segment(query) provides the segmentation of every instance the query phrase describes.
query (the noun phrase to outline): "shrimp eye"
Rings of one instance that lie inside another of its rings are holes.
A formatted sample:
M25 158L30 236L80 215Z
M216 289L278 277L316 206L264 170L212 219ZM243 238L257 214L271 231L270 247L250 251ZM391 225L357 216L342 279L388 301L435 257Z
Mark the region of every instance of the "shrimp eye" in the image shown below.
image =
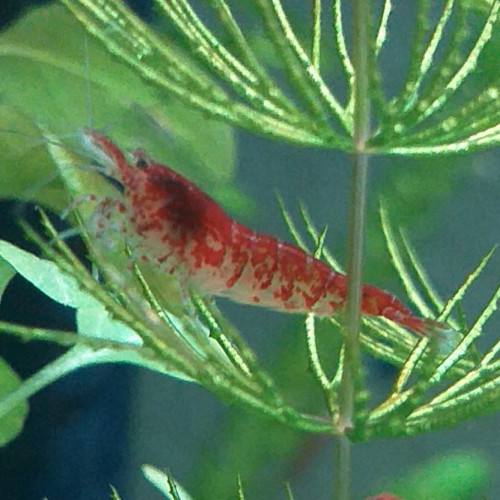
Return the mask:
M137 168L141 169L145 169L148 167L148 163L147 159L142 156L137 156L134 160L134 166Z

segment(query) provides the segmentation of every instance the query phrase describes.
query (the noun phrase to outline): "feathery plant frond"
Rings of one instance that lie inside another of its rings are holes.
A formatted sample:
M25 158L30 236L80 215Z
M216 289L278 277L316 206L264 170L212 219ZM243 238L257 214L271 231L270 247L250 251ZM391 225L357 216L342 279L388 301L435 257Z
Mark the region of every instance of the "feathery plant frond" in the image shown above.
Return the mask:
M496 342L481 358L472 344L496 309L500 294L500 288L495 290L484 309L470 328L457 338L439 347L431 339L423 338L418 341L400 327L387 320L375 318L364 318L363 323L370 330L370 334L362 333L360 339L366 351L400 367L399 374L388 397L368 414L366 421L358 422L353 438L363 440L378 436L412 435L453 425L465 419L498 409L499 404L495 404L500 382L498 376L500 341ZM446 320L459 331L459 325L449 315L464 297L468 289L479 277L493 254L494 249L487 253L474 269L446 302L437 295L410 243L408 237L402 233L399 240L390 224L387 211L381 206L381 220L388 250L409 298L422 315ZM335 376L330 380L326 375L317 352L314 325L314 315L309 315L306 320L307 344L312 372L323 390L328 404L334 406L336 402L336 393L342 370L342 355ZM305 220L307 230L320 251L324 252L323 245L318 239L319 233L307 214L307 210L302 205L301 212L306 215ZM301 233L281 203L282 212L286 215L286 221L298 244L304 244Z
M24 382L21 387L2 401L0 414L4 414L13 404L31 395L66 373L85 365L108 362L127 362L140 365L188 381L194 381L225 398L236 399L268 410L281 422L289 420L299 427L328 431L329 425L320 417L301 415L284 403L272 381L258 365L251 352L226 322L218 323L211 306L196 298L184 306L190 308L197 307L199 315L194 317L186 312L179 316L160 306L151 289L146 296L153 302L148 313L139 290L146 285L137 267L128 278L108 263L101 270L101 278L107 283L104 287L77 262L65 244L61 241L46 218L44 218L49 234L54 237L51 247L30 230L30 234L50 260L41 260L6 243L0 245L1 256L28 279L44 281L39 271L47 265L55 288L63 281L75 297L72 304L77 310L79 329L83 328L82 314L92 314L94 331L78 331L79 335L66 332L21 327L0 322L0 331L27 340L40 340L75 346L72 350ZM103 337L99 327L104 321L109 329L117 321L115 330ZM132 338L124 336L124 325L134 333ZM104 262L97 254L93 256L96 262ZM35 271L27 271L29 262ZM46 285L40 284L42 291Z
M500 408L500 339L481 356L473 345L497 307L500 296L499 286L469 327L452 317L473 283L479 279L494 251L488 253L447 300L439 297L405 232L393 230L386 207L380 209L381 226L389 254L409 300L422 316L446 321L456 330L456 339L419 338L386 318L363 317L359 340L365 351L398 367L399 372L386 398L371 408L357 356L357 335L345 335L333 367L328 366L318 345L318 325L338 332L345 323L350 334L353 319L305 317L306 348L312 375L323 394L328 414L299 410L282 395L277 382L266 372L237 330L222 316L211 299L180 289L162 275L162 286L169 287L169 301L160 293L154 268L135 260L120 234L109 234L110 246L93 240L85 230L94 210L84 203L74 209L98 275L91 274L72 253L43 213L42 217L49 243L27 227L26 232L45 255L41 259L0 241L0 265L9 269L0 276L0 292L15 270L56 301L76 309L76 333L0 323L0 332L26 340L41 340L71 347L65 354L28 379L0 401L0 418L55 379L80 367L100 363L131 363L204 387L225 400L237 402L290 427L312 433L328 433L363 441L378 436L412 435L446 427ZM434 20L431 1L418 0L408 68L401 89L387 98L379 63L390 49L388 32L397 7L385 0L367 27L369 43L362 51L365 71L359 72L359 45L349 46L341 0L334 0L331 11L319 0L311 0L311 24L299 31L279 0L251 0L241 7L251 9L257 26L282 62L277 70L258 48L257 34L243 31L236 11L224 0L206 1L218 25L212 28L188 0L158 0L154 2L161 19L169 23L163 33L151 27L119 0L60 0L74 15L118 59L129 65L139 77L209 116L265 136L298 144L356 152L354 169L367 167L367 154L437 155L477 149L500 143L500 83L495 76L478 90L472 77L480 68L499 18L500 0L485 1L486 11L464 0L442 0ZM71 197L81 196L84 185L96 198L107 195L96 173L76 168L79 161L46 132L47 150ZM343 272L340 264L324 245L326 229L319 230L303 204L299 205L305 236L279 199L284 221L299 247L326 261L334 271ZM334 41L339 69L346 79L345 97L326 83L331 64L322 51L328 38ZM170 498L186 498L169 476L149 468L144 471L152 482L167 479ZM349 233L363 234L363 213ZM346 406L342 388L349 377L351 398ZM362 240L360 236L354 253L361 257ZM364 190L358 190L364 207ZM237 492L243 498L241 482Z
M129 363L201 386L225 400L250 408L284 425L310 433L326 433L339 436L339 442L420 434L456 424L500 409L500 340L494 341L484 355L473 346L498 305L500 286L468 327L453 316L494 253L490 251L447 299L442 298L430 281L406 233L394 230L384 205L379 212L386 246L409 301L422 316L445 321L457 332L454 338L419 338L386 318L362 317L360 343L364 351L395 366L399 371L384 400L372 404L357 355L357 335L351 336L352 316L317 319L312 312L304 318L305 344L311 377L322 392L326 410L306 410L283 394L279 383L268 374L238 331L222 316L211 299L177 287L163 276L160 288L153 268L134 259L132 251L118 234L109 236L110 246L84 235L96 273L90 274L72 253L42 212L48 242L26 226L26 233L42 249L42 259L0 241L0 295L15 270L51 298L76 310L76 332L67 332L0 322L0 332L26 341L39 340L70 347L66 353L24 381L16 380L13 389L0 400L0 419L24 418L27 399L60 377L81 367L103 363ZM388 35L397 8L388 0L382 2L368 27L369 44L364 48L365 64L359 65L359 44L351 46L340 0L334 0L331 11L319 0L312 0L310 25L295 25L279 0L252 0L240 8L253 9L255 32L243 31L237 18L242 14L223 0L205 2L213 11L216 26L212 27L188 0L154 0L159 17L169 25L161 33L135 15L120 0L60 0L111 53L132 67L136 75L207 115L263 135L303 145L352 151L358 160L368 154L438 155L498 144L500 127L499 86L495 76L478 90L473 77L481 67L498 18L500 0L486 1L487 11L462 0L442 0L439 13L430 2L420 0L415 3L416 18L408 66L401 89L388 98L380 62L392 48ZM105 197L93 172L83 172L75 167L80 161L61 147L58 140L46 132L47 150L70 195L77 198L85 191ZM299 247L326 261L333 270L343 272L342 267L325 245L326 228L318 229L304 204L299 204L303 232L279 199L286 226ZM166 497L179 500L191 498L170 476L147 465L143 473ZM347 87L339 91L328 84L332 62L322 49L332 43ZM333 361L321 348L321 332L334 331L330 338L341 338ZM262 32L282 64L276 69L258 43ZM85 203L75 210L77 222L85 229L94 211ZM238 498L245 498L240 477L235 489ZM360 100L366 113L360 120ZM348 453L337 461L346 464ZM10 436L20 431L18 422ZM286 496L294 498L288 486Z
M51 225L47 217L42 214L51 244L46 243L27 226L26 232L39 246L48 260L36 258L6 243L0 244L0 257L51 297L77 310L77 333L31 328L0 322L0 331L27 340L40 340L72 347L67 353L25 381L0 403L0 416L62 375L89 364L119 362L131 363L178 378L199 384L223 398L237 401L289 426L309 432L338 433L335 418L339 411L338 390L344 371L345 360L344 347L339 352L339 361L332 373L326 368L317 344L316 329L318 321L329 323L333 329L340 329L334 318L316 319L311 313L305 320L307 347L311 371L323 393L331 418L301 412L285 401L273 379L267 374L237 331L223 317L212 302L194 294L181 298L177 307L158 295L147 266L134 263L126 273L127 248L119 236L111 249L88 240L92 260L99 270L99 278L90 274L72 253ZM430 339L419 339L390 321L376 318L365 318L361 341L366 351L399 367L400 372L387 398L375 408L366 411L367 395L363 390L356 398L356 428L352 438L364 440L377 436L394 436L420 433L450 425L496 409L500 384L499 340L480 358L472 345L495 310L500 294L500 286L473 323L454 344L441 349ZM386 210L381 209L381 218L388 248L410 299L423 314L448 317L484 269L493 251L487 254L447 302L437 296L406 236L397 237L390 224ZM98 174L77 169L74 157L52 142L49 148L70 189ZM301 213L316 256L328 255L324 245L326 230L318 231L303 205ZM308 245L289 214L287 220L299 244ZM89 207L82 206L80 216L88 218ZM122 255L122 263L110 257L110 253Z
M121 499L116 489L111 485L110 486L110 499L113 500L121 500Z
M353 92L356 76L351 60L341 2L334 0L332 11L323 8L320 0L311 1L312 12L310 45L303 42L305 34L294 28L280 0L253 0L240 9L246 8L272 43L280 59L289 87L283 86L238 24L238 12L223 0L208 1L218 21L218 26L211 28L195 10L188 0L154 0L158 13L172 24L173 32L160 34L134 14L119 0L104 2L92 0L61 0L92 34L99 38L111 52L133 67L140 76L207 114L248 130L299 144L350 151L352 146ZM415 2L416 16L409 65L401 90L392 97L385 97L379 63L389 50L388 29L397 9L390 0L385 0L377 15L377 22L371 33L370 58L373 108L377 119L367 148L374 153L413 155L454 153L492 146L500 142L500 86L496 76L476 90L472 80L473 71L481 69L482 58L498 19L500 0L490 0L487 13L474 3L461 0L442 0L438 19L433 19L434 4L425 0ZM338 90L328 87L323 69L330 62L321 57L322 42L331 35L335 41L337 53L347 83L347 98L343 104ZM334 28L332 35L323 28L326 24Z
M497 410L498 405L492 404L495 399L498 389L495 383L489 383L489 372L497 369L494 362L496 343L489 351L494 355L480 359L473 346L473 342L478 336L496 308L500 295L500 287L492 295L484 309L456 345L449 346L448 352L439 357L429 349L430 340L425 338L418 342L404 364L388 398L370 413L366 423L365 431L369 434L376 428L375 435L381 430L380 419L390 419L392 415L394 425L393 434L414 434L452 425L462 420L480 414L488 407L490 412ZM447 317L453 308L464 296L469 287L479 276L493 254L493 250L486 255L446 303L437 298L406 237L402 236L402 243L398 244L388 222L386 213L382 208L381 215L389 249L404 285L415 306L423 313L430 312L430 307L418 292L417 285L409 276L412 270L416 275L419 283L429 295L439 313L438 318ZM411 268L407 268L403 262L402 251L406 251ZM451 369L457 368L460 361L466 361L462 368L451 375ZM426 402L425 395L428 391L432 394ZM441 391L436 395L435 391L438 386ZM481 381L481 373L485 376ZM446 388L440 389L444 383ZM445 382L445 376L450 380ZM412 376L414 381L410 383Z

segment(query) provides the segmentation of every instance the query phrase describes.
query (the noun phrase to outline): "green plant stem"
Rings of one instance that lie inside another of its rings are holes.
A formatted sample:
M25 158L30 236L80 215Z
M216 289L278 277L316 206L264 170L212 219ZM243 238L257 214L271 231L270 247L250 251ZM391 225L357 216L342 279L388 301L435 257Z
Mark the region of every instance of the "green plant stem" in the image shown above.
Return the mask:
M346 433L354 428L355 408L355 394L361 372L359 360L359 340L364 232L368 169L368 158L365 152L365 145L369 137L370 125L369 50L370 41L369 36L370 14L369 3L362 0L352 0L352 13L353 66L355 71L354 88L354 128L348 228L347 295L345 328L344 332L345 366L339 389L339 412L337 424L340 434L337 450L336 470L337 474L335 500L349 500L350 464L350 442Z
M334 463L334 475L337 479L333 500L340 499L344 500L349 498L349 486L351 450L351 444L348 437L345 434L338 437L336 441L335 454L336 452L337 459Z

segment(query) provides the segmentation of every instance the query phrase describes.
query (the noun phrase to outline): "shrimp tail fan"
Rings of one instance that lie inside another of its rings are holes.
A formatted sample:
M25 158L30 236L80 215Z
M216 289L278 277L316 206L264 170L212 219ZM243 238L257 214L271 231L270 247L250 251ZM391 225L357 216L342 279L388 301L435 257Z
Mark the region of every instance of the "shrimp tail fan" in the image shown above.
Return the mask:
M435 341L439 352L444 355L448 354L459 344L463 337L461 333L448 325L447 324L426 318L421 320L421 324L418 333Z

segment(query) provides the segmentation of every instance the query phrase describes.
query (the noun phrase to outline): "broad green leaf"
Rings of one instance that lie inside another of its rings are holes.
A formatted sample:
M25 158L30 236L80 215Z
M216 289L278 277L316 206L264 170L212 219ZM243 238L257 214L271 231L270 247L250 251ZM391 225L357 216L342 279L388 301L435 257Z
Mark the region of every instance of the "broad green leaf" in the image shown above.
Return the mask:
M40 290L55 301L63 305L77 308L86 298L84 292L80 291L74 279L60 272L57 266L52 262L40 258L15 246L8 242L4 241L0 241L0 257L11 266L22 276Z
M83 367L106 363L124 363L142 366L185 381L191 381L184 374L168 369L161 363L143 358L137 351L124 349L104 348L98 349L81 345L77 345L21 383L6 364L5 370L0 363L0 379L2 383L0 387L0 444L4 443L1 439L7 440L14 437L21 429L23 420L27 411L27 406L26 402L29 398L55 381L72 372ZM6 423L4 429L3 418Z
M30 151L34 144L39 146L37 124L63 139L85 126L106 127L113 138L124 150L141 147L159 162L168 164L210 191L217 192L230 185L234 178L234 141L229 127L205 118L181 105L175 100L159 96L157 92L138 78L134 71L118 62L98 43L87 36L79 23L61 6L51 5L29 11L25 16L0 35L0 62L2 69L0 88L4 101L9 102L9 107L1 112L3 128L18 134L0 132L0 174L9 182L2 182L0 196L34 199L51 207L61 208L64 204L59 183L50 184L55 201L44 191L44 183L54 179L54 170L41 149L36 148L36 155ZM233 191L236 204L248 205L247 200ZM21 167L25 176L23 180L13 176ZM37 179L37 183L26 184L33 177ZM35 192L35 185L40 184L40 192ZM78 143L73 148L81 149Z
M0 303L4 292L10 281L15 274L14 269L8 264L4 261L0 259Z
M64 190L63 185L57 177L57 173L45 148L44 140L32 117L24 114L22 110L9 104L0 104L0 121L2 129L0 131L0 173L2 180L0 184L0 199L16 199L26 201L35 201L57 212L61 211L68 203L68 197Z
M81 290L74 278L63 273L59 269L53 262L39 258L7 242L0 240L0 262L5 262L41 291L56 302L76 309L78 333L97 339L108 340L119 343L120 349L110 349L97 355L96 360L84 358L83 364L107 362L121 362L139 365L184 380L189 380L186 376L168 368L163 364L141 356L138 351L126 349L127 345L136 346L141 346L142 342L139 336L127 326L120 322L113 320L103 305L89 294Z
M96 349L85 346L75 346L58 358L21 383L12 373L5 383L5 391L3 384L0 393L0 422L5 418L8 423L4 434L9 438L8 429L12 429L12 437L19 432L26 410L26 402L29 398L55 381L72 372L83 367L105 363L127 363L140 365L184 380L190 380L181 374L168 371L157 363L142 359L136 352L109 348ZM19 408L25 408L22 412Z
M91 297L87 296L86 300L80 302L76 315L77 323L77 329L80 334L103 339L117 340L121 342L137 345L141 345L142 341L138 335L125 325L112 319L102 304Z
M78 329L81 334L103 339L108 339L126 343L141 344L140 338L128 327L111 319L103 306L91 296L80 289L75 279L61 272L55 263L39 258L4 241L0 241L0 257L11 266L22 276L50 298L63 305L77 309L77 315Z
M15 405L6 413L0 416L0 446L3 446L15 438L21 431L28 412L28 405L24 400ZM0 357L0 399L14 390L19 387L22 381L7 363Z

